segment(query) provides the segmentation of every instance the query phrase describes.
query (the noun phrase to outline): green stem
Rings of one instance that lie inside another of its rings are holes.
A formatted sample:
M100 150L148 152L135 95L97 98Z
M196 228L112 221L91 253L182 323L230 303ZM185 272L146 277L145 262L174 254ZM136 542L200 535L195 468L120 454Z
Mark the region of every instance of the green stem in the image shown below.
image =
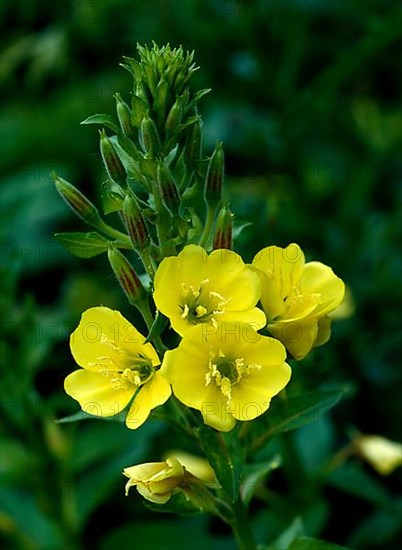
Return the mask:
M149 331L150 331L154 321L154 319L150 309L147 299L140 304L136 305L142 315L145 322ZM161 359L166 351L166 348L161 339L159 335L152 340Z
M99 223L94 226L101 230L105 233L112 237L122 241L122 243L127 243L128 248L133 248L130 240L128 236L129 235L127 235L120 231L115 229L107 224L102 220L101 219Z
M233 519L231 526L237 542L239 550L256 550L257 548L253 533L252 532L251 527L243 502L239 499L232 505Z
M210 235L213 225L218 205L209 205L208 203L207 210L207 216L205 226L199 242L199 245L204 246L208 243L208 239Z
M153 281L155 274L155 267L153 261L151 257L149 248L141 251L139 251L139 254L142 262L149 277L150 277L151 281Z

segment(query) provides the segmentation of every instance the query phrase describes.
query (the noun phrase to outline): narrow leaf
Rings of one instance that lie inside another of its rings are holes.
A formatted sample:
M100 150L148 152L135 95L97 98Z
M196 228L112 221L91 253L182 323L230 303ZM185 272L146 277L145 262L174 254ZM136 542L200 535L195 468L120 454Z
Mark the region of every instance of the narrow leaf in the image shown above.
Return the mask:
M118 127L111 116L106 114L96 114L86 118L86 119L79 124L84 125L97 124L108 127L110 129L111 129L117 133L118 131Z
M294 540L288 548L288 550L350 550L346 547L324 541L308 537L298 537L298 538Z
M59 233L55 235L59 242L71 253L82 258L90 258L107 251L111 243L106 239L96 232L82 233L84 232L76 232L74 233Z
M166 327L168 323L168 318L163 315L159 310L157 310L155 319L152 325L149 333L144 343L147 343L158 337L163 332Z
M126 414L124 411L114 416L108 417L101 417L89 414L81 410L76 413L60 419L55 419L54 422L59 424L64 423L70 423L85 420L91 419L92 420L97 419L116 422L120 423L125 421Z

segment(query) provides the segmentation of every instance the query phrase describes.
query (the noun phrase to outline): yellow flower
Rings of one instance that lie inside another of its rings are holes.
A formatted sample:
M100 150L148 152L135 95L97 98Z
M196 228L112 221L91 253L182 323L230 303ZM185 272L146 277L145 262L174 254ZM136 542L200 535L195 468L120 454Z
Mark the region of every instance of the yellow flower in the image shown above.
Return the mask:
M268 319L268 328L271 334L282 342L295 359L299 360L305 357L313 347L321 345L327 342L330 336L331 319L327 315L334 311L342 301L344 294L345 286L342 280L334 274L331 268L317 261L305 263L304 255L298 244L291 244L286 248L272 246L262 249L255 257L252 264L260 276L262 287L261 302Z
M208 461L204 458L179 450L173 450L166 453L166 458L173 458L179 461L185 468L189 472L194 476L211 486L220 486L218 485L214 471Z
M374 435L358 435L354 442L356 449L362 458L369 462L374 469L379 473L383 475L387 475L393 472L398 466L402 466L402 444L394 442L380 436Z
M79 325L70 337L70 347L75 360L82 368L73 372L66 377L64 385L66 392L79 402L82 409L87 413L103 417L113 416L121 412L134 397L126 418L126 426L134 430L143 424L153 408L164 403L171 394L170 386L159 371L155 369L161 362L151 343L144 343L145 337L118 312L105 307L93 307L84 312Z
M203 323L216 327L219 322L236 321L253 324L256 329L262 328L267 323L264 313L255 306L260 297L261 289L259 278L253 270L246 266L239 255L232 251L224 249L213 251L209 256L202 247L194 245L188 245L177 256L164 258L157 270L154 282L155 289L154 300L159 310L170 319L173 329L182 336L195 325Z
M178 488L184 482L185 474L185 470L181 464L174 458L168 458L165 462L147 463L125 468L123 474L130 479L126 484L126 496L131 487L135 486L137 490L143 497L152 502L162 504L166 503L170 498L174 490Z
M172 386L174 394L186 405L201 411L205 423L221 431L229 431L234 427L236 419L243 421L252 420L266 411L269 407L271 398L284 388L290 379L291 371L289 365L285 364L286 351L283 345L275 339L258 334L250 325L236 322L220 323L217 328L206 325L198 325L187 332L176 349L166 352L161 370Z

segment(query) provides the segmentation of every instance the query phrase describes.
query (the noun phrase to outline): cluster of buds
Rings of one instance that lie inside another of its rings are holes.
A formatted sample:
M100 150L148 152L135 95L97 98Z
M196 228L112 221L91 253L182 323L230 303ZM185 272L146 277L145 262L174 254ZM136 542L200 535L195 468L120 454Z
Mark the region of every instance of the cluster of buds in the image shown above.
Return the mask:
M116 118L106 115L94 115L85 120L83 124L100 124L100 151L107 178L102 187L102 203L104 215L118 213L124 225L125 233L112 227L103 220L95 206L76 188L58 176L54 176L57 189L70 207L84 221L115 240L107 242L101 234L94 240L92 232L90 242L96 242L98 249L87 256L107 251L112 268L131 303L143 300L143 290L133 292L133 288L144 289L127 258L119 253L118 248L133 248L142 260L146 271L151 279L157 266L166 255L177 254L188 242L197 243L209 248L232 248L232 215L227 205L223 204L224 156L222 142L218 143L210 158L202 156L202 122L196 104L209 90L191 91L190 79L198 68L193 61L193 53L166 45L160 48L155 43L150 47L138 46L139 60L125 57L122 65L130 72L134 79L131 100L124 100L119 93L115 93ZM77 249L78 234L74 234L74 253ZM87 248L89 234L82 234ZM107 244L99 246L100 239Z

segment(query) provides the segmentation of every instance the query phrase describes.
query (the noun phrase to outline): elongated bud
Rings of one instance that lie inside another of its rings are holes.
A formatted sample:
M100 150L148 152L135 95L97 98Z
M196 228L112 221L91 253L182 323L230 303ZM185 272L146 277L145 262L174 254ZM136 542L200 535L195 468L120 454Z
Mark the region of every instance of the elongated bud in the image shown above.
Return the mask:
M185 145L184 156L186 163L189 167L193 168L197 162L201 160L202 154L202 139L201 124L198 119L194 124L192 124L187 134L186 144Z
M131 137L133 134L133 128L131 120L131 111L128 105L122 99L119 93L117 93L114 95L116 102L116 109L118 118L123 132L127 137Z
M141 145L145 153L150 153L154 157L159 153L161 145L160 140L157 129L153 120L147 115L143 119L141 124L140 135L140 139Z
M96 207L75 187L70 183L55 174L51 174L56 187L61 196L72 210L84 221L93 225L100 221L99 213Z
M233 219L232 214L228 205L224 205L220 211L218 216L217 221L213 244L213 249L227 249L231 250L233 245L232 236L232 231Z
M173 133L178 129L178 127L181 122L183 112L181 99L177 98L170 110L167 117L165 125L166 130Z
M119 184L125 184L127 176L125 169L121 160L113 144L106 134L104 130L100 130L100 147L101 153L107 173L112 180Z
M108 258L112 268L118 280L130 303L134 305L139 304L144 301L147 295L146 291L134 269L120 251L114 248L109 248L108 253Z
M172 174L167 166L163 162L159 162L157 168L157 180L160 193L162 200L166 207L173 212L177 211L180 204L180 197L178 189Z
M216 204L220 202L222 197L222 192L224 172L224 154L222 144L222 142L218 142L209 163L205 183L205 197L208 204Z
M128 192L123 203L123 216L129 235L134 247L138 251L143 250L149 246L150 240L148 229L140 208L134 195L130 192Z
M163 78L158 84L154 101L154 111L157 117L158 123L162 124L165 119L166 112L169 96L170 88L167 82Z

